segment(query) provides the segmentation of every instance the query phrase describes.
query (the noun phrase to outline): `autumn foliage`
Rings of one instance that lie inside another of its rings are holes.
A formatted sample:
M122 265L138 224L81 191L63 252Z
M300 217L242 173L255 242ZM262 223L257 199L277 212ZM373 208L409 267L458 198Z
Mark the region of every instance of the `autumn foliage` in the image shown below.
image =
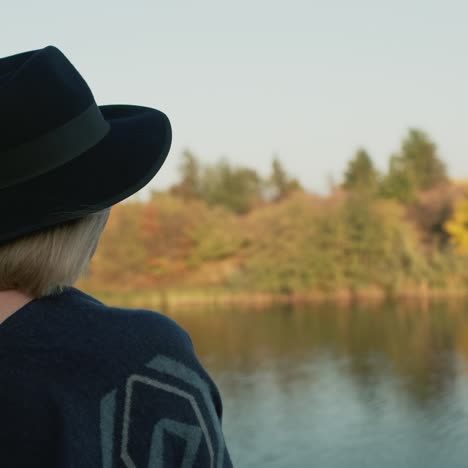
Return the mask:
M153 191L148 201L127 200L114 206L95 255L81 284L94 290L124 290L178 288L227 288L231 290L280 292L285 293L314 291L355 290L375 287L387 294L406 288L424 287L429 288L468 289L468 192L463 185L449 180L443 163L438 159L436 147L423 132L412 130L403 142L401 152L393 157L387 174L378 173L368 153L361 147L344 174L344 183L325 196L318 196L303 189L297 180L288 175L277 157L273 158L271 175L264 179L252 169L232 166L225 160L211 166L203 166L191 152L184 152L180 181L166 191Z

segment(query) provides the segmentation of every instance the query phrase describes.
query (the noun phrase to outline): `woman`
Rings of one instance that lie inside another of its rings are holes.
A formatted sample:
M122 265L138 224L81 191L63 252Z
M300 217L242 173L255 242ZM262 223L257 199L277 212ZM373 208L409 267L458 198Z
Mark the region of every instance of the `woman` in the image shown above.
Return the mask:
M89 87L76 69L59 49L49 46L0 59L0 286L0 466L7 468L220 467L232 466L221 429L222 405L218 389L197 358L189 335L176 323L158 312L142 309L133 310L108 306L73 286L92 258L112 206L145 186L159 170L168 153L171 141L171 128L167 117L156 109L129 105L97 106Z

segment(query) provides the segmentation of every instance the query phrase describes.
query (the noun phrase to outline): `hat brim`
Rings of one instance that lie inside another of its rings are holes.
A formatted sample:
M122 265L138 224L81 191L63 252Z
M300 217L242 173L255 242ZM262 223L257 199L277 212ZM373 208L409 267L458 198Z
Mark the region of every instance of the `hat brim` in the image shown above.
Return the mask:
M79 156L47 173L17 185L0 190L0 213L9 213L6 219L2 219L0 234L0 243L70 220L105 209L127 198L148 184L162 166L169 152L172 138L171 124L165 114L153 108L131 105L104 105L99 107L105 119L110 125L110 130L98 144Z

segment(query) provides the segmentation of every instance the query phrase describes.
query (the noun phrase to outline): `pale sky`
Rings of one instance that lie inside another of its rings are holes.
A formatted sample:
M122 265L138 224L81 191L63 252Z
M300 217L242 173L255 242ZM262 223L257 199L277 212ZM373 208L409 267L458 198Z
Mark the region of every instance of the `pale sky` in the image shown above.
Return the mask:
M23 2L19 0L1 5L0 57L52 45L61 49L88 82L98 104L136 104L158 108L168 115L172 123L174 136L172 149L167 161L148 187L164 189L177 180L181 151L190 147L204 162L212 162L225 155L232 163L256 168L264 177L269 173L272 155L277 153L288 171L299 178L307 190L326 193L328 175L339 181L348 161L359 146L367 148L379 168L385 169L390 154L397 150L409 126L421 127L435 140L452 176L458 178L468 177L468 26L468 2L460 0L290 0L286 1L262 0L133 1L99 0Z

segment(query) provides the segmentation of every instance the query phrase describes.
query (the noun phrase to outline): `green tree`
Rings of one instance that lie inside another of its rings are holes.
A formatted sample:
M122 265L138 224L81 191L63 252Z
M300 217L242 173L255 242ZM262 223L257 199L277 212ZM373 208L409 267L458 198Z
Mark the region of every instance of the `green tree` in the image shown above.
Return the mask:
M182 156L182 161L179 166L179 171L181 178L179 183L171 187L170 192L185 199L191 199L200 197L201 187L201 164L193 153L188 149L183 151Z
M401 155L404 167L411 174L417 189L421 190L425 190L447 181L447 174L445 165L438 156L436 144L431 141L426 133L418 129L410 129L408 135L402 142Z
M390 198L395 199L403 203L408 203L414 201L416 194L416 185L412 173L407 170L407 167L400 155L395 154L390 157L389 168L387 175L383 179L380 186L380 194L385 198Z
M356 153L353 159L349 162L348 167L345 173L343 187L348 190L365 191L374 192L376 189L379 175L373 164L372 160L367 151L361 148Z
M384 179L381 186L381 192L383 196L396 199L406 203L414 201L418 191L427 190L443 183L447 182L448 179L445 165L438 155L436 145L430 139L426 133L418 129L410 129L407 136L402 142L400 153L392 156L390 160L389 171L387 175Z
M296 190L303 190L303 189L297 179L290 177L279 160L277 156L275 156L272 161L272 165L271 174L266 183L267 187L273 189L273 201L281 200L285 198L292 192Z
M261 198L261 179L255 170L243 167L234 167L224 158L215 164L206 166L202 176L200 196L210 205L221 205L238 214L243 214L248 212Z

